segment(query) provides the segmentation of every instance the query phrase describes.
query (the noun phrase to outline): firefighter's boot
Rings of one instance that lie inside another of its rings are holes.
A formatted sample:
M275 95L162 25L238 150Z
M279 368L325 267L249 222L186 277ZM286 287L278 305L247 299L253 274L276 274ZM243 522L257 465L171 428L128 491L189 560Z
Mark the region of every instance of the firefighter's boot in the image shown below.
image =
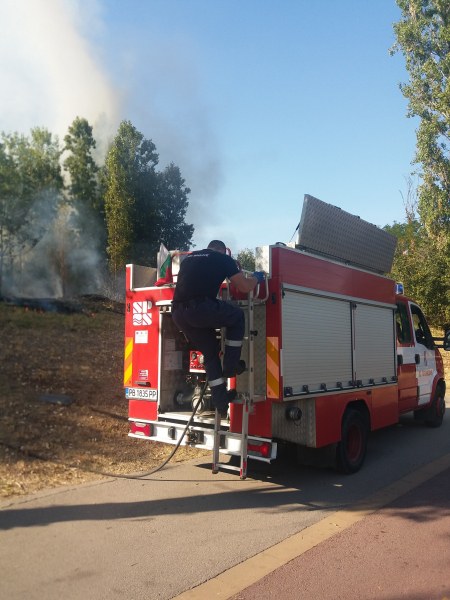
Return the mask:
M222 417L227 415L229 403L235 399L237 395L236 390L227 390L225 383L218 386L214 386L211 388L212 400L213 407L218 410Z

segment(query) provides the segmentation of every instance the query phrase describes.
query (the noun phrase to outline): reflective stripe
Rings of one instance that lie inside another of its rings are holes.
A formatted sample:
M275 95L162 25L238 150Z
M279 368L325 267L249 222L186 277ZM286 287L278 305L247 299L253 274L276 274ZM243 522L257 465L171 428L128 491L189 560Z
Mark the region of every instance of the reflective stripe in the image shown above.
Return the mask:
M226 338L225 342L225 346L226 345L233 347L241 347L243 343L242 340L227 340Z
M266 380L267 388L267 396L271 398L279 398L280 392L280 364L279 341L278 337L268 337L266 343L266 358L267 376Z
M125 339L125 350L124 373L124 386L132 386L132 376L133 366L132 362L133 356L133 336Z
M223 378L217 378L219 379L211 380L209 382L209 386L212 387L218 386L225 383L225 379Z

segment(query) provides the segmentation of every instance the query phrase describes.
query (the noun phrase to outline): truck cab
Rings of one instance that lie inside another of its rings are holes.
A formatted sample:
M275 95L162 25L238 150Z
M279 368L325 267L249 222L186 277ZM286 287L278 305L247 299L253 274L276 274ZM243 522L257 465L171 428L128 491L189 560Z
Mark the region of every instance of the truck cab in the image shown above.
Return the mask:
M396 330L399 394L399 414L413 411L418 418L422 418L431 426L437 427L441 424L445 410L445 384L443 362L438 347L437 342L432 335L426 319L420 307L406 296L397 295ZM445 342L445 337L438 341ZM447 348L443 343L442 348Z

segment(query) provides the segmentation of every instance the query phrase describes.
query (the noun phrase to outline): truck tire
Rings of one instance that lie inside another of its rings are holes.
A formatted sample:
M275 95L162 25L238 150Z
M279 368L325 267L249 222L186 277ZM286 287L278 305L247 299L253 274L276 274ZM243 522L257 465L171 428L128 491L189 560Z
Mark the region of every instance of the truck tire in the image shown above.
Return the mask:
M342 426L341 441L337 444L336 453L336 467L339 472L347 474L356 473L361 467L364 461L367 449L368 431L368 424L365 415L359 410L350 407L344 414L342 422Z
M445 403L444 392L442 387L438 385L430 407L426 413L425 422L428 427L434 428L441 427L446 408Z

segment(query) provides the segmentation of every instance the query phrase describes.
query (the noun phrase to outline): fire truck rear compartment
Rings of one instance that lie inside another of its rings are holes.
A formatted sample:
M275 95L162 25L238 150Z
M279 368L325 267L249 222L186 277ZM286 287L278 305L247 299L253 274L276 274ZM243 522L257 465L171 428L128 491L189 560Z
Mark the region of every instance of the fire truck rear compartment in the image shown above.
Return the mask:
M189 367L190 357L190 351L195 350L189 343L185 336L180 332L173 322L170 312L161 312L160 317L160 357L159 406L158 411L160 415L170 412L188 416L192 413L192 401L195 396L196 388L200 388L206 378L205 372L190 373ZM209 403L210 393L208 388L204 399L205 409Z
M196 350L174 324L168 305L160 308L160 371L158 409L158 420L145 423L132 422L129 436L163 441L170 444L179 443L199 397L200 391L206 379L206 375L203 369L190 369L192 352ZM211 412L212 407L209 387L207 387L203 400L183 438L180 445L190 445L200 449L211 449L214 444L214 418ZM265 307L260 305L256 307L254 326L257 333L254 337L255 363L253 367L255 375L255 393L263 400L265 391ZM268 463L275 458L277 446L272 440L256 435L248 435L248 457ZM225 454L239 455L241 447L241 433L230 431L229 419L221 419L220 451ZM237 378L237 389L240 394L248 393L248 372ZM247 334L243 342L242 357L248 363L249 343ZM217 329L218 347L223 346L222 332ZM243 410L238 402L230 410ZM248 322L245 328L248 334ZM228 385L234 385L230 379Z
M169 311L161 311L160 316L160 353L159 411L160 418L166 412L191 415L192 409L192 397L196 388L200 387L206 379L206 375L203 369L194 369L190 371L190 353L196 350L174 324ZM264 305L256 305L254 312L254 324L256 335L254 335L254 364L252 368L249 364L249 348L248 335L244 338L241 356L245 361L248 369L253 368L255 384L255 394L260 397L265 397L266 375L266 333L265 329L266 313ZM248 370L236 378L236 388L239 393L248 393L248 379L249 375ZM210 403L210 392L208 387L204 409L213 408ZM224 347L221 339L221 331L217 329L218 347ZM246 322L246 331L248 334L248 326Z

